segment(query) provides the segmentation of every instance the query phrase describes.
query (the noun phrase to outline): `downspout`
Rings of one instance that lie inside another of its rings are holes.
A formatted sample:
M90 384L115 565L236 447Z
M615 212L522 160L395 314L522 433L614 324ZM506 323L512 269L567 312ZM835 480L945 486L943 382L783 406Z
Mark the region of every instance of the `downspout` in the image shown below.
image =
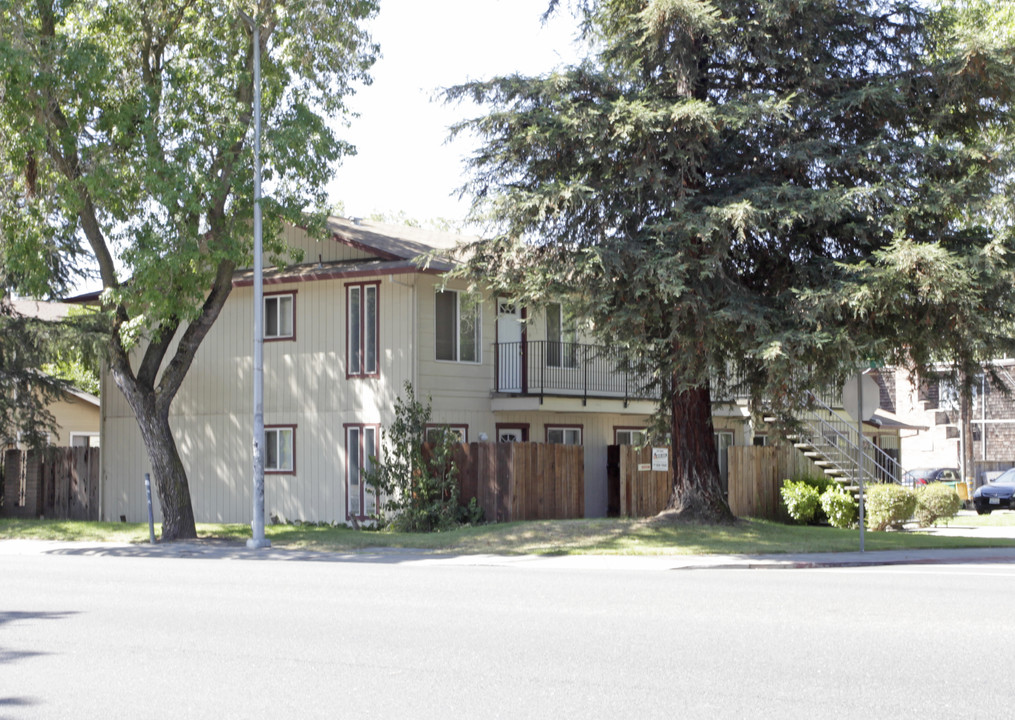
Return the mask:
M419 273L413 274L413 281L411 285L412 321L410 363L411 367L410 372L413 388L418 388L418 373L420 362L418 351L418 289Z

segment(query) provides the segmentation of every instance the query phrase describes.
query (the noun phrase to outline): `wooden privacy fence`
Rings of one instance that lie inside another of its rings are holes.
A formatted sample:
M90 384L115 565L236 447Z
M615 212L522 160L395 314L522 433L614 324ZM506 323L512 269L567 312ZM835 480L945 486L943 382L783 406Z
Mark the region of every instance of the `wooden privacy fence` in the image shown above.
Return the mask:
M805 455L792 446L736 447L728 448L729 484L728 504L737 517L754 517L775 520L787 520L781 504L780 490L785 479L802 475L820 473Z
M620 483L619 495L620 503L620 516L625 517L644 517L656 515L667 507L672 491L672 467L668 465L667 471L651 471L652 448L648 447L638 448L634 446L619 445Z
M483 509L486 520L501 522L519 520L580 518L584 516L584 452L581 446L538 443L470 443L457 446L454 460L458 466L462 502L466 503L474 496Z
M43 517L55 519L98 520L99 465L100 449L80 447L51 447L24 453L18 450L6 450L3 459L4 493L3 515L10 517Z
M732 513L738 517L753 517L781 520L785 519L780 502L780 488L784 479L817 472L809 459L792 446L733 446L728 449L728 500ZM647 517L661 512L668 504L672 490L672 462L666 472L651 470L651 448L637 448L630 446L620 446L620 515L628 517Z

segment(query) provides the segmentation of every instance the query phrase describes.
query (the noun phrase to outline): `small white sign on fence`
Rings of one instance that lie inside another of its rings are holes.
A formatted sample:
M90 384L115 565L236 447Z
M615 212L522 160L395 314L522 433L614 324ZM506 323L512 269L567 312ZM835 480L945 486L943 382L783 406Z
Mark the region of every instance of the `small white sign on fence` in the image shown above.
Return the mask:
M665 472L669 470L668 457L669 448L652 448L652 471L657 472Z
M638 463L637 468L639 472L646 472L651 471L651 463Z

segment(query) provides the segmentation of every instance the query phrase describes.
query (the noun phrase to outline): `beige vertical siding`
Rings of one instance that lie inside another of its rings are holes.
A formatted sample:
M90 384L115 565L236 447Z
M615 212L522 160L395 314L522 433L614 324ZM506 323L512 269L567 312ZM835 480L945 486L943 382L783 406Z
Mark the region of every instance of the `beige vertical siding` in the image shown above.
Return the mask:
M441 280L432 276L418 276L418 311L419 363L417 391L421 397L432 396L434 412L477 413L490 412L490 394L493 388L495 321L495 307L488 299L481 304L480 363L436 361L435 332L436 323L435 304L435 293L440 286ZM464 290L464 285L452 282L447 287L453 290Z
M64 393L60 399L52 403L48 407L54 418L57 431L50 438L50 444L58 446L66 446L70 444L71 433L98 433L100 429L100 407L68 393Z
M297 251L290 256L295 259L302 255L302 262L310 262L319 261L326 262L352 260L371 259L376 257L365 251L354 248L330 238L318 241L310 237L303 229L291 226L287 226L284 232L285 240L289 247Z
M617 401L600 401L596 411L574 398L572 412L529 411L493 412L491 402L494 379L495 305L489 298L481 306L481 357L478 363L441 362L434 359L435 291L441 280L429 275L383 275L378 277L272 285L269 293L295 291L295 340L265 343L265 425L295 425L295 473L266 476L266 514L310 521L345 522L346 423L391 425L394 404L407 380L412 381L419 397L431 397L435 422L468 426L468 440L477 442L481 433L495 441L497 423L527 423L531 441L544 442L546 425L578 425L582 427L586 477L586 516L593 517L606 514L606 447L613 443L614 427L643 426L648 418ZM199 351L171 411L171 424L190 479L194 510L198 521L248 522L251 516L252 434L252 287L236 288ZM103 380L103 518L142 521L146 516L142 475L150 470L134 417L107 374ZM346 283L379 280L380 378L346 378ZM542 311L536 311L528 328L529 339L546 339ZM738 427L737 444L745 443L742 422L729 421L730 428ZM337 252L351 250L334 242ZM289 242L299 244L299 230Z
M311 521L345 521L345 450L344 427L346 423L391 423L394 401L406 379L412 379L414 347L414 290L407 276L379 277L379 378L346 378L346 280L337 280L272 286L271 292L295 291L296 339L264 343L264 417L266 425L295 425L295 473L266 476L266 513ZM197 521L249 522L251 511L252 443L252 288L236 288L198 352L193 365L171 409L171 423L189 478ZM107 378L104 437L110 442L104 453L103 517L115 519L122 515L139 522L145 515L142 475L151 470L132 415L123 397Z

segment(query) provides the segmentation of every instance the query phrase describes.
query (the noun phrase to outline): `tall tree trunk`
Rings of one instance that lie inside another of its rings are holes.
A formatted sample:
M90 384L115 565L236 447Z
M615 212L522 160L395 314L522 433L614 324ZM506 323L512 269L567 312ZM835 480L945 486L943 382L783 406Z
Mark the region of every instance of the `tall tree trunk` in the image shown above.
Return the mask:
M162 542L197 538L196 529L187 475L170 428L168 413L169 403L159 402L155 392L139 387L138 381L114 370L113 377L133 410L149 459L162 515Z
M678 518L713 523L732 522L734 518L722 493L712 419L710 388L706 385L672 393L670 400L671 420L671 450L674 473L673 490L667 509L676 511Z
M960 390L959 425L961 437L960 445L961 451L961 471L963 480L974 478L974 455L972 425L972 388L970 384L971 380L966 372L962 371L959 376L960 380L959 386Z

